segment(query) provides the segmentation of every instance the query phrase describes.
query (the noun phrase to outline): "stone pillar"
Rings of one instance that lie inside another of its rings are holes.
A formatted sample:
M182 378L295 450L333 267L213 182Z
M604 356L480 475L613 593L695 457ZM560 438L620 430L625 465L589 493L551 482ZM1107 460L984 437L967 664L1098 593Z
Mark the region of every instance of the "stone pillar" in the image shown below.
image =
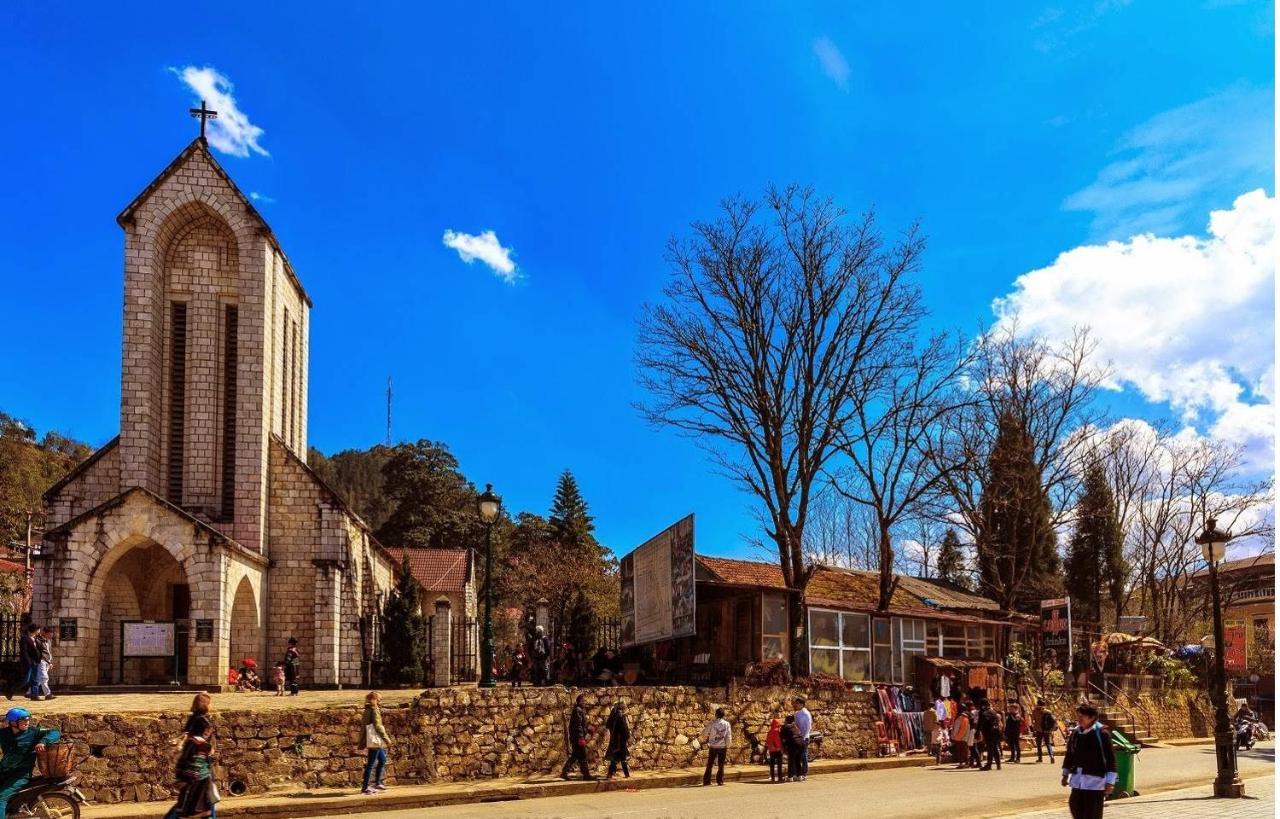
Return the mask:
M438 687L446 687L450 685L451 679L452 650L451 643L452 628L451 609L448 600L438 600L435 605L435 613L432 621L431 640L431 650L434 678L430 683Z
M331 561L317 561L314 603L314 661L310 684L326 687L336 686L339 682L338 673L340 662L341 588L342 570Z

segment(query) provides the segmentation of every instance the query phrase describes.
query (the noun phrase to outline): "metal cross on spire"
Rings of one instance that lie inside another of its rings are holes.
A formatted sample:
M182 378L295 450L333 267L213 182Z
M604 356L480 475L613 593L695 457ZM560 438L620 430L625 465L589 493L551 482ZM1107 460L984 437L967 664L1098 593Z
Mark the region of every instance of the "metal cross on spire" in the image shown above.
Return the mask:
M193 108L189 109L191 116L201 120L200 127L200 137L205 139L207 119L217 119L217 112L207 108L205 100L201 100L200 108Z

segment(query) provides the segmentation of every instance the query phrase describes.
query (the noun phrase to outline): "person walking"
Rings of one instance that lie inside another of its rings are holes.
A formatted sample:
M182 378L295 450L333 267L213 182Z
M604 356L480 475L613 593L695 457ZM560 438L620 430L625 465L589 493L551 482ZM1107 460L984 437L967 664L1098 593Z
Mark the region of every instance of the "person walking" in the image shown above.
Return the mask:
M514 649L510 669L510 681L513 687L519 687L524 683L528 681L529 662L529 658L524 646L517 644Z
M36 637L36 642L39 658L36 668L35 679L35 700L46 700L55 698L51 692L49 680L53 660L52 651L54 632L53 627L45 626Z
M783 782L785 774L783 764L782 720L773 717L765 742L771 782Z
M795 724L802 741L802 752L800 756L800 770L799 777L801 781L807 779L808 767L808 749L812 728L812 716L806 705L806 699L802 696L797 695L793 700L793 704L796 709L795 714Z
M1024 723L1021 706L1016 704L1010 707L1005 718L1004 730L1005 740L1009 747L1009 761L1016 764L1021 762L1021 749L1020 744Z
M609 733L609 741L606 752L606 757L609 763L605 780L611 779L620 765L625 779L630 777L628 762L630 729L626 711L626 703L620 700L613 706L605 726Z
M387 756L387 750L391 745L391 739L383 724L380 707L381 695L375 691L370 691L365 698L362 721L362 748L366 750L366 761L363 772L362 793L367 796L386 790L383 779Z
M1116 761L1110 734L1097 720L1098 713L1095 707L1086 703L1076 709L1078 724L1068 737L1062 773L1061 786L1071 788L1068 804L1072 819L1102 819L1106 795L1111 793L1117 778Z
M998 771L1002 769L1002 760L1001 749L1003 726L1000 716L990 705L988 701L984 700L979 703L978 728L985 750L985 761L980 770L990 771L993 763Z
M216 819L216 805L220 798L212 776L212 757L215 733L209 714L211 698L206 692L194 696L189 716L183 730L181 749L176 767L176 775L180 788L175 804L166 815L164 819L181 819L187 817L205 817Z
M590 773L588 762L587 752L589 732L584 703L584 696L580 694L576 698L567 726L568 755L560 774L561 779L568 780L570 769L576 764L584 780L592 780L596 778Z
M1032 712L1031 719L1031 729L1034 733L1037 755L1036 763L1041 763L1043 759L1043 750L1046 745L1051 764L1055 763L1054 748L1054 735L1057 730L1057 722L1056 717L1048 707L1044 699L1040 698Z
M966 710L960 709L952 724L950 736L957 768L962 769L968 766L969 758L969 750L968 737L970 729L969 715Z
M299 692L299 681L301 661L297 638L289 637L287 643L287 648L284 660L286 682L291 696L296 696Z
M16 707L10 709L5 716L6 727L0 729L0 773L0 819L5 819L9 800L29 783L37 759L42 758L48 746L57 743L61 733L55 729L45 729L32 725L30 712L26 708Z
M730 747L732 731L731 726L725 718L725 708L716 708L715 717L704 729L701 736L706 740L708 748L708 758L703 779L703 786L710 786L713 765L718 765L716 777L717 786L724 786L724 770L728 748Z
M19 655L21 671L18 684L16 688L20 689L27 698L33 698L35 694L35 679L39 658L39 650L36 642L39 626L34 623L30 623L20 640L19 647ZM13 689L6 690L6 698L11 700L13 696Z

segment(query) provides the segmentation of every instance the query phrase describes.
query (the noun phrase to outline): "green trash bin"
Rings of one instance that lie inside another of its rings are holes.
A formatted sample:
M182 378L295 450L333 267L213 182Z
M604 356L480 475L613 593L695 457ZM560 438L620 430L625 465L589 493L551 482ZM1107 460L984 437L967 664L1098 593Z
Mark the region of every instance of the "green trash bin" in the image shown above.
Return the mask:
M1113 747L1116 759L1117 779L1110 798L1115 799L1139 795L1135 785L1135 767L1136 757L1142 747L1125 737L1121 732L1112 729L1111 734Z

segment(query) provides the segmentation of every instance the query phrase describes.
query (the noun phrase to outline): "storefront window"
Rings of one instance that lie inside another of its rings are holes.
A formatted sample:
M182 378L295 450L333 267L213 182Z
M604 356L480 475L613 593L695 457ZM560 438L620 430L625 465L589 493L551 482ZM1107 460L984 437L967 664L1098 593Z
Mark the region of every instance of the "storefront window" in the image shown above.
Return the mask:
M869 670L871 655L869 640L869 617L864 614L846 613L809 608L810 646L810 664L813 672L840 676L849 681L864 681L870 678Z
M787 601L785 596L778 594L764 594L762 598L762 657L765 661L787 657Z
M873 651L873 666L872 671L873 679L880 682L889 682L893 680L892 661L892 646L890 638L890 622L886 619L875 619L873 623L874 634Z

